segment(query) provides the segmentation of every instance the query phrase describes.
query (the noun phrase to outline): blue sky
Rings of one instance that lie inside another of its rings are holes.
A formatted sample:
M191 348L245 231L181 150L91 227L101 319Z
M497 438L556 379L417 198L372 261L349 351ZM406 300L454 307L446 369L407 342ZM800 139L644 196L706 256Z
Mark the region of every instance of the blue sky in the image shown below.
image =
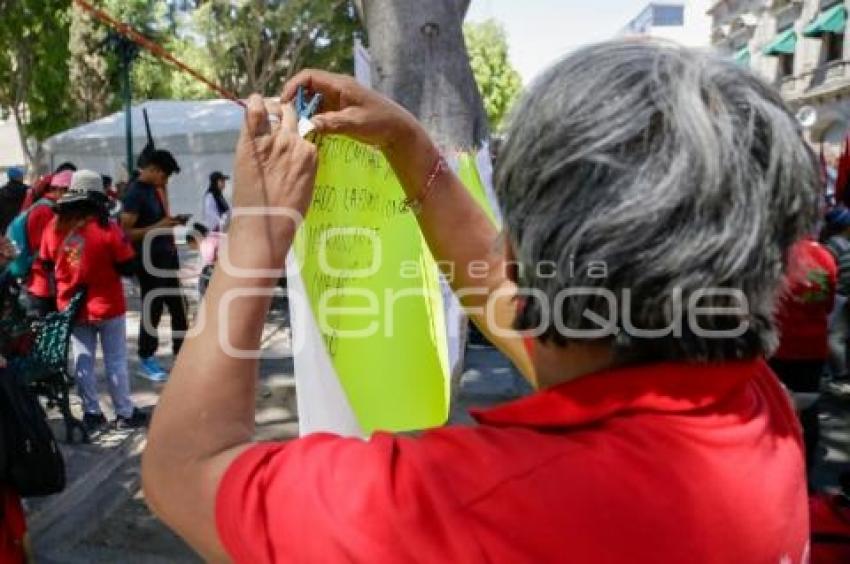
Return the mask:
M650 0L473 0L466 20L475 22L493 18L504 24L508 37L511 60L526 84L538 73L570 50L587 43L604 40L612 37L647 5Z

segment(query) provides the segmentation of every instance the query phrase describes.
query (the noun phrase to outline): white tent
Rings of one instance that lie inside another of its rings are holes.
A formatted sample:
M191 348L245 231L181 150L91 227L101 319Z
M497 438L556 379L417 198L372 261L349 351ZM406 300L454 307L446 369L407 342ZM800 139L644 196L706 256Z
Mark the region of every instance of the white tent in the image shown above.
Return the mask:
M244 119L244 109L228 100L210 100L206 101L149 101L132 108L133 148L136 158L147 142L142 109L146 109L157 149L171 150L181 168L181 172L171 177L169 185L169 197L173 214L182 213L194 214L200 219L202 195L207 186L210 173L217 170L231 176L236 142ZM126 178L125 114L121 111L101 119L66 131L49 138L44 144L51 168L69 160L80 168L91 169L117 179Z

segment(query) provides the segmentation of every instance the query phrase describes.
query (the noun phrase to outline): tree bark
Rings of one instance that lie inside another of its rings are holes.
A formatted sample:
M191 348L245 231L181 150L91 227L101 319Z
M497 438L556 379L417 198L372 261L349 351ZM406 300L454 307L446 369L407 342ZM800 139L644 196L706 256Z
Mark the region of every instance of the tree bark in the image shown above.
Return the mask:
M463 35L462 24L471 0L356 0L356 6L367 30L372 65L371 74L373 87L396 101L413 113L426 128L434 141L444 150L477 150L488 137L488 121L481 97L473 75ZM453 403L459 393L468 329L466 315L460 315L457 330L462 344L457 362L451 368L451 395Z
M426 127L435 141L442 147L448 149L477 149L488 136L486 113L471 69L462 31L463 18L469 5L469 0L362 0L362 9L368 34L372 66L373 87L392 98L412 112Z

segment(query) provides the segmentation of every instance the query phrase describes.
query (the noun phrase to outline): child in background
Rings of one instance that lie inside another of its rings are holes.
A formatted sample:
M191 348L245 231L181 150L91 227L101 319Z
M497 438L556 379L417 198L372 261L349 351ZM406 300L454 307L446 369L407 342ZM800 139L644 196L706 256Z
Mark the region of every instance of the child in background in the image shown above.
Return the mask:
M200 299L203 297L209 284L217 257L219 244L224 234L218 231L210 231L207 227L200 223L194 223L191 230L187 236L191 247L199 252L200 256L201 271L199 277L198 287Z
M130 396L127 361L126 334L126 305L121 277L131 275L134 270L134 251L124 232L117 223L109 219L109 201L100 175L92 171L80 170L74 174L68 191L56 204L56 217L45 232L40 251L40 260L55 279L55 293L59 309L64 309L77 292L84 288L86 293L72 337L76 379L84 409L84 424L90 432L96 433L104 429L108 423L99 405L94 366L98 335L101 341L109 391L117 418L115 424L117 429L134 428L147 425L148 416L133 406Z

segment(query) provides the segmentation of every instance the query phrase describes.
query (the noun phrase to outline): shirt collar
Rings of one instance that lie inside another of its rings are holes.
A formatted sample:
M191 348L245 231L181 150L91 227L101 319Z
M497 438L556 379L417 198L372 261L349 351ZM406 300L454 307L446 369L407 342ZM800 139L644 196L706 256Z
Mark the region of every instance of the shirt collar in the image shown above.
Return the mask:
M471 414L479 423L494 426L523 426L539 428L560 428L594 423L624 412L686 413L710 407L740 390L752 377L768 369L763 359L718 363L661 363L624 367L588 375L538 392L532 395L494 408L471 410Z

